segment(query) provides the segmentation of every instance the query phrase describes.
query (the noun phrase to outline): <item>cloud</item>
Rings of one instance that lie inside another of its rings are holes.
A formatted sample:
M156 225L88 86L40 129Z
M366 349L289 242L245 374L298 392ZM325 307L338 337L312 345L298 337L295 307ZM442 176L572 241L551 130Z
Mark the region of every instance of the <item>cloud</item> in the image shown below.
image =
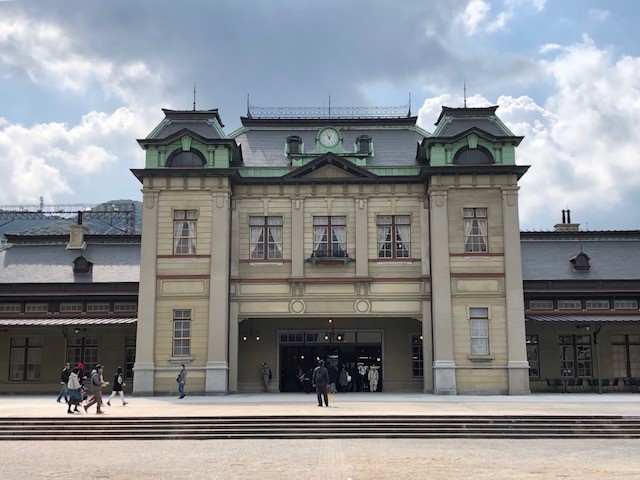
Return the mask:
M465 9L459 13L455 18L455 22L462 25L467 36L471 36L482 33L492 33L506 28L508 23L515 17L517 11L523 8L523 5L531 4L538 13L544 9L546 0L503 0L504 9L492 17L491 14L492 7L489 0L470 0Z
M527 96L514 97L502 96L497 99L499 116L515 134L526 136L517 151L518 163L532 166L521 181L520 203L522 227L526 229L551 229L562 209L569 207L574 213L574 221L591 222L590 229L606 228L605 218L624 209L627 214L618 228L637 228L640 218L637 212L628 206L639 204L640 162L636 162L640 133L636 127L640 122L640 58L629 56L615 58L610 51L598 48L586 35L580 43L557 48L555 59L539 61L552 81L553 90L542 106ZM449 94L425 100L419 114L419 123L430 131L434 131L430 124L437 118L441 105L462 105L461 98ZM468 106L484 106L492 103L480 96L468 98Z

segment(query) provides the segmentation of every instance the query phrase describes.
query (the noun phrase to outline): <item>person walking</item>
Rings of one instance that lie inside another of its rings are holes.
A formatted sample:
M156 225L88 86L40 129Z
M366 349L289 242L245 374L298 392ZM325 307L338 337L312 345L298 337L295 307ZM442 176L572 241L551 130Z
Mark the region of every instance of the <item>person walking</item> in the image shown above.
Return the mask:
M124 396L123 388L127 384L123 382L122 367L118 367L115 375L114 376L113 388L110 397L108 398L107 405L111 407L110 401L114 398L116 394L119 394L121 398L123 406L127 405L129 403L125 401Z
M324 365L324 361L319 359L318 365L314 370L312 376L312 385L315 387L317 396L318 404L319 408L323 406L322 400L327 408L329 406L328 395L328 389L327 387L330 381L329 374L327 369Z
M68 396L68 388L67 386L69 379L71 371L70 363L66 363L62 370L60 377L61 389L56 401L60 403L63 396L66 404L69 399Z
M105 412L101 409L102 403L102 388L108 385L108 382L104 382L102 377L103 367L102 365L98 364L93 371L89 383L90 392L93 396L93 398L87 405L83 406L86 413L93 404L97 404L97 409L96 414L102 414Z
M181 399L185 397L185 388L187 373L186 368L184 364L181 364L181 369L179 373L177 378L179 394L179 398Z
M264 393L267 393L269 388L269 382L272 378L272 373L269 367L265 361L262 365L262 372L261 370Z
M67 386L69 395L68 406L67 413L72 414L75 412L79 412L78 407L82 400L81 386L78 375L78 368L74 368L70 374ZM71 405L74 405L74 409L72 413L71 409Z

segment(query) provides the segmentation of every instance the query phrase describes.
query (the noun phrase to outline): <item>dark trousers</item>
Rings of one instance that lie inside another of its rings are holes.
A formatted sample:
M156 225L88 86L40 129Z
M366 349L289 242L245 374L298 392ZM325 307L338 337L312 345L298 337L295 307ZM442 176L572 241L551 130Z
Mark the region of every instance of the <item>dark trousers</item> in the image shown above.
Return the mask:
M319 384L317 385L316 386L316 390L318 403L321 407L322 405L322 399L324 399L324 403L328 408L328 394L327 385L325 384Z

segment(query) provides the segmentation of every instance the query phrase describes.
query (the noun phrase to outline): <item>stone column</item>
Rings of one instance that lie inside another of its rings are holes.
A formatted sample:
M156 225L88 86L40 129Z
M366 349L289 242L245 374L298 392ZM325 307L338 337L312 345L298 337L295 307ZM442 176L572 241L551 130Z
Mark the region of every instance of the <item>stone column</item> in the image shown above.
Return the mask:
M431 290L431 267L429 255L430 235L428 198L424 198L422 204L420 211L420 226L421 240L420 244L421 274L423 278L428 278L428 280L422 282L423 295L429 298L422 302L422 325L423 347L423 393L433 393L433 349L432 326L432 301L430 297ZM415 249L413 249L412 257L416 256Z
M432 310L434 361L434 394L446 394L457 395L456 368L454 357L451 294L451 282L450 271L447 191L431 189L429 193L430 197L430 241L431 256Z
M156 279L157 263L158 212L159 190L145 186L142 190L143 196L142 229L142 240L140 252L140 274L138 304L138 314L136 340L136 356L134 365L135 379L133 383L133 393L137 395L154 395L154 385L155 361L154 355L155 345L155 327L156 293L157 283ZM145 183L150 180L144 179Z
M230 254L230 207L231 201L229 191L213 192L212 199L212 248L210 278L209 307L209 328L208 337L207 360L205 367L205 394L228 394L228 345L230 332L229 325L229 286L230 268L229 264Z
M299 197L292 198L291 221L291 239L292 243L291 252L291 278L300 278L304 277L304 199Z
M506 310L508 362L509 395L530 394L529 375L529 366L526 351L526 340L524 314L523 281L518 206L518 187L514 186L502 189L504 248L505 276Z
M368 260L368 198L355 198L355 212L356 242L355 249L356 271L356 277L369 277Z

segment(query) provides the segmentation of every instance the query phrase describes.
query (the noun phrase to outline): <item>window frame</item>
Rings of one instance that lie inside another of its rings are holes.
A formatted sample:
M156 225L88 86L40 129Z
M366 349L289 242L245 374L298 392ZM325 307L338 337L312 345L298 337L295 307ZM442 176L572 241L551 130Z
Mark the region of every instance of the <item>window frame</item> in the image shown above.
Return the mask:
M560 353L560 376L563 378L593 378L593 351L590 334L560 334L558 337L558 342ZM580 351L584 352L588 352L588 359L581 357ZM565 355L570 352L570 358Z
M44 348L44 337L40 336L15 336L10 338L9 343L9 361L8 382L34 382L42 380L42 363ZM14 358L17 354L19 349L24 350L21 356L22 360L19 364ZM14 341L24 340L24 345L14 345ZM21 373L20 378L13 378L14 372ZM17 372L15 367L21 367ZM33 344L29 344L31 340Z
M344 259L348 258L347 249L347 215L319 215L313 217L312 221L313 229L313 249L312 258L323 259ZM338 231L343 231L344 240L342 242L335 236ZM320 223L321 219L326 219L326 223ZM327 245L325 249L319 248L323 245ZM342 223L336 223L341 219ZM319 234L322 229L324 233ZM321 236L320 241L317 240Z
M526 346L527 360L529 364L529 377L538 379L541 377L540 372L540 355L539 334L526 334Z
M469 307L468 311L470 342L470 355L473 357L488 357L490 354L490 350L489 307ZM478 347L484 347L483 351L478 351ZM485 334L478 333L481 329ZM484 311L484 314L480 314L480 311Z
M392 215L377 214L376 216L377 246L377 253L378 259L392 259L407 260L411 258L411 215L406 214ZM407 234L406 241L402 240L401 229L408 229ZM385 240L381 242L381 236L384 234L383 231L388 229ZM402 223L398 220L407 218L407 223ZM387 217L391 221L388 223L383 223ZM406 253L403 255L399 255L399 250ZM383 255L386 253L390 255Z
M198 209L174 209L172 213L173 225L173 255L195 255L197 251L197 231Z
M82 361L84 368L80 375L85 376L92 371L98 362L99 354L99 338L95 337L73 337L67 339L67 361L73 365L76 365Z
M422 334L411 334L412 366L412 378L424 378L424 352Z
M192 310L187 308L178 308L173 309L172 334L172 357L178 358L181 357L191 357L191 342L192 320ZM186 330L187 335L183 335Z
M256 260L283 260L283 235L284 231L283 224L283 218L280 214L275 216L249 216L249 259L253 261ZM281 240L277 241L274 237L275 233L277 237L277 231ZM258 220L262 220L262 223L251 223ZM260 249L257 247L261 247L261 252L255 252ZM271 221L275 222L279 220L279 223L270 223Z
M464 252L468 255L482 255L487 254L489 250L488 245L488 207L463 207L463 230ZM484 233L481 231L484 227Z

